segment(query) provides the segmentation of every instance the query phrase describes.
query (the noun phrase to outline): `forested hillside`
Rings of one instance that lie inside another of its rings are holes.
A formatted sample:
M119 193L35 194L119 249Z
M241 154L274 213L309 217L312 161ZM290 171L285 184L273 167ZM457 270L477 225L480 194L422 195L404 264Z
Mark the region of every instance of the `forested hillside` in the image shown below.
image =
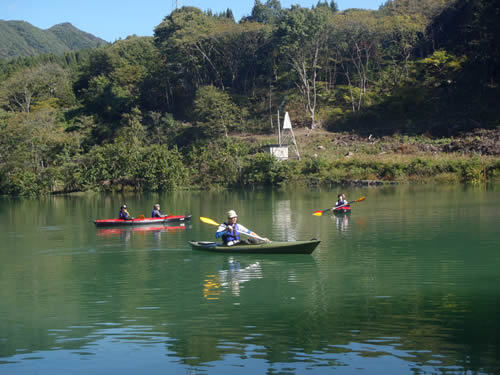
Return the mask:
M107 42L88 33L79 30L69 23L58 24L46 30L40 29L24 21L8 21L0 20L0 59L22 56L30 56L50 53L57 54L61 54L68 51L98 47L107 43Z
M383 160L377 163L371 155L365 160L338 161L334 155L281 164L260 152L260 143L237 140L237 134L265 135L276 131L276 111L289 111L295 126L333 132L347 131L362 137L427 137L434 142L433 149L453 149L442 145L463 132L479 129L497 129L500 117L497 108L500 97L500 61L499 4L492 0L390 0L377 11L353 9L340 12L334 2L319 2L312 10L295 6L284 10L278 0L256 1L250 15L236 23L230 9L220 15L185 6L171 13L155 28L154 37L131 37L94 50L14 59L0 63L0 192L6 194L35 194L54 191L74 191L131 187L140 190L159 190L185 186L238 186L250 184L281 184L302 179L307 175L330 182L356 178L395 180L408 176L419 177L438 174L456 174L462 181L479 181L500 175L500 163L495 159L474 159L467 161L454 157L439 161L407 159L397 161L377 146L366 148L368 155L378 153Z

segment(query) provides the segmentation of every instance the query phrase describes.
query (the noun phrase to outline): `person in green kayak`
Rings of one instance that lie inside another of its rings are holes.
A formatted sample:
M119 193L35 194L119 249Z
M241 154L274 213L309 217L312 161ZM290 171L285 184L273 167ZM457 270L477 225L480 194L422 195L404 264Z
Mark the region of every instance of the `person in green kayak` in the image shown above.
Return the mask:
M119 215L119 219L128 220L134 219L132 218L128 212L127 207L127 205L123 204L120 209Z
M229 210L227 213L227 222L220 224L217 230L216 234L216 238L222 238L224 245L228 246L232 246L238 244L255 244L259 241L253 237L261 238L260 239L265 242L270 242L270 240L266 238L263 238L245 227L237 222L238 216L234 210ZM246 234L252 237L244 240L240 238L240 234Z

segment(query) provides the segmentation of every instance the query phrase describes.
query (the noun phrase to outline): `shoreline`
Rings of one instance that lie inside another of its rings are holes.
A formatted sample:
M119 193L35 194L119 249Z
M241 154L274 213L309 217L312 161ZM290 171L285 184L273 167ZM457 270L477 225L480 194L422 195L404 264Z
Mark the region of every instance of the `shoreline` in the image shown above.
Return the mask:
M303 186L315 187L342 186L383 186L403 184L447 184L451 185L470 184L500 184L500 129L482 130L459 137L449 138L432 138L424 136L403 136L399 135L379 137L371 136L365 137L352 133L333 133L321 129L311 130L302 128L294 131L301 158L291 158L285 161L279 161L264 151L266 145L275 144L277 136L273 134L265 135L240 134L212 141L194 150L189 149L179 150L176 154L175 164L170 164L172 159L166 159L157 166L167 168L172 177L158 175L171 185L159 185L156 189L148 185L143 174L125 175L109 175L108 179L89 181L84 179L74 182L72 169L68 169L58 176L66 176L67 180L56 178L50 181L50 187L43 190L35 175L27 180L21 180L24 190L12 190L18 194L7 194L3 196L34 196L75 194L89 192L135 192L177 190L222 190L236 188ZM86 169L96 167L106 175L106 164L94 165L77 164L80 173L85 173ZM138 150L138 154L147 156L149 149L145 147Z

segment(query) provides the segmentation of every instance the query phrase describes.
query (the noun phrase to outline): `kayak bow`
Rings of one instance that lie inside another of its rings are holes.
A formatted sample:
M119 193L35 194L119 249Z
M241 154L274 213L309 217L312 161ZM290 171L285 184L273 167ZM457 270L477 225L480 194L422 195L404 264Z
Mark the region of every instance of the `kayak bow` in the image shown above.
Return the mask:
M344 206L342 207L334 208L333 213L338 215L343 214L350 214L351 212L351 207L349 206Z

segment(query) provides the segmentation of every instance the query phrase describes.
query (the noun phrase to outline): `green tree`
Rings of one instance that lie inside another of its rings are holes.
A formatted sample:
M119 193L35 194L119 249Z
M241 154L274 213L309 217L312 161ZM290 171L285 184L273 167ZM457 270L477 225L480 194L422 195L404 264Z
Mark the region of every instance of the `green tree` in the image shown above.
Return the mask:
M310 10L298 7L294 7L283 16L276 31L276 36L279 40L279 51L285 57L287 65L290 66L297 76L296 84L301 94L311 119L311 129L317 126L315 115L317 104L317 85L320 56L321 51L325 46L327 31L328 20L331 14L328 8L320 7L314 10Z
M255 83L257 74L270 70L268 66L262 66L270 60L265 56L268 51L272 36L270 28L255 22L246 22L239 24L221 24L216 26L207 38L207 43L211 44L212 48L216 51L215 55L214 62L222 73L224 87L229 87L235 92L247 93L249 89Z
M151 38L130 37L125 40L121 40L108 47L94 51L86 64L81 67L75 87L83 104L86 113L94 115L98 120L97 125L93 130L94 143L100 143L111 140L114 136L116 131L123 125L122 118L123 114L131 113L133 108L154 107L148 100L153 94L147 89L156 86L148 83L153 73L159 65L159 55Z
M229 132L235 128L237 123L237 107L232 101L229 95L213 86L203 86L198 91L194 103L194 113L196 126L200 128L205 136L214 137L216 138L223 134L228 137Z
M187 178L187 171L183 164L181 155L176 148L169 150L166 145L152 145L142 153L142 157L138 166L135 177L138 179L143 179L143 188L147 191L161 191L172 190L179 186L184 186Z
M61 182L61 172L80 152L80 137L76 134L64 131L59 120L59 112L48 106L39 108L29 113L23 112L14 113L0 120L0 173L4 178L0 191L9 194L17 195L49 193L55 189Z
M186 156L186 161L192 171L190 174L191 178L190 184L204 187L216 185L224 187L228 187L237 185L240 178L240 175L243 164L243 156L249 152L248 147L245 143L236 141L233 139L221 138L207 142L198 142L192 145Z
M436 51L431 55L416 62L419 69L419 81L424 85L431 88L446 87L455 83L456 78L461 71L466 60L466 57L458 57L445 51L439 50L441 51Z
M276 24L282 15L283 11L279 0L267 0L264 5L260 0L255 0L250 16L246 17L245 21L251 21L260 23L265 24Z
M464 75L464 81L465 90L470 92L471 87L476 90L476 95L483 95L486 87L492 87L499 84L500 80L500 26L498 20L500 13L500 5L498 1L480 0L459 0L451 2L447 2L447 6L429 23L427 30L427 48L431 53L435 50L446 50L458 56L467 56L467 70Z
M380 51L382 30L382 26L374 11L356 10L349 10L347 11L335 14L331 24L331 28L329 34L331 39L330 44L335 43L338 53L339 74L346 85L348 89L348 94L345 98L350 104L352 112L359 112L363 105L367 95L371 78L373 78L374 69L380 66Z
M47 64L21 70L16 72L0 85L0 104L6 109L14 111L30 112L33 104L51 98L59 99L63 103L70 104L74 101L74 97L70 89L69 76L61 67L56 64Z
M391 90L401 86L409 79L415 56L416 47L419 42L419 36L424 34L426 23L424 18L417 14L412 17L405 14L395 14L385 15L386 13L382 11L382 15L378 19L378 28L380 31L380 49L375 53L380 53L379 61L381 73L380 82L380 86L382 90Z
M183 84L188 88L194 83L195 88L215 81L221 88L225 88L218 68L214 62L213 45L207 41L207 37L212 33L215 26L219 21L215 18L209 16L198 9L193 7L184 7L173 12L163 20L163 22L155 28L155 43L164 57L172 73L177 77L183 79Z
M132 109L131 113L125 113L122 118L123 125L117 132L115 140L115 143L120 143L126 145L129 150L133 150L137 149L143 145L145 138L146 134L145 129L142 124L142 116L140 111L137 107Z

